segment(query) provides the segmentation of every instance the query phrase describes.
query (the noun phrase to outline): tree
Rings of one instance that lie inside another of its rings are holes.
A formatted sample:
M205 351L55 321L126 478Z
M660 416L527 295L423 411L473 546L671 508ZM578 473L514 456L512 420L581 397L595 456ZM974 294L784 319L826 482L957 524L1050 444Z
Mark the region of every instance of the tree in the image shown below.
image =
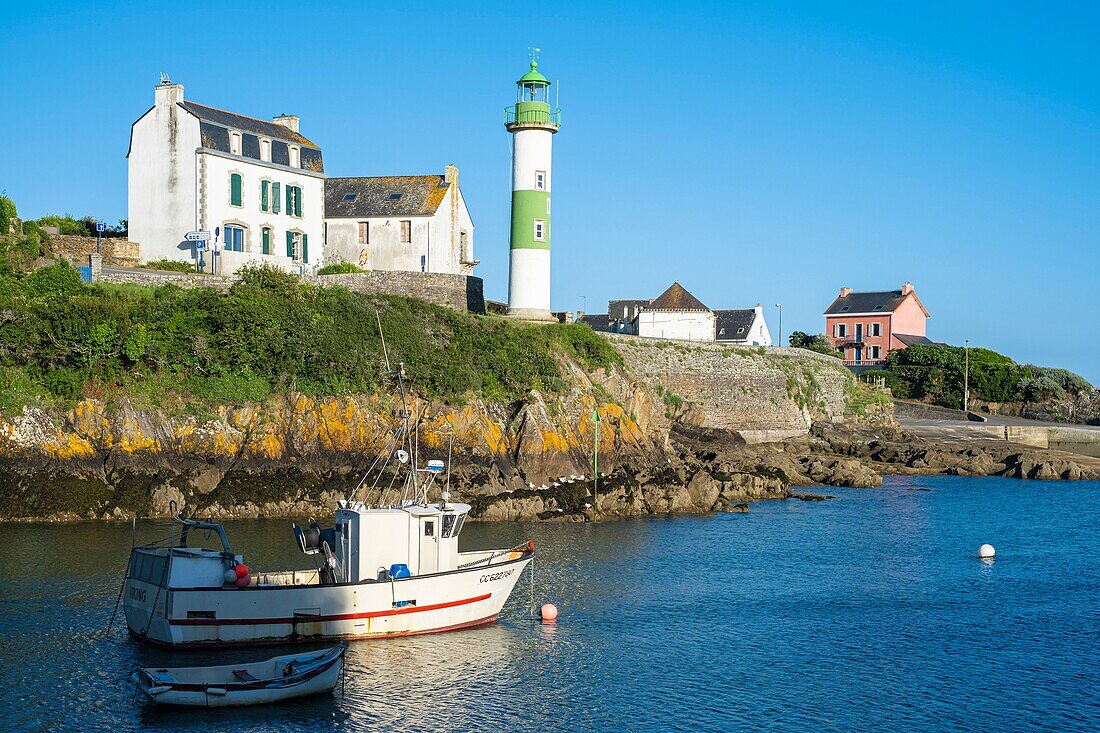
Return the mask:
M789 346L797 348L801 348L825 354L832 355L836 355L836 350L825 335L819 334L812 336L801 331L795 331L790 334L789 341Z

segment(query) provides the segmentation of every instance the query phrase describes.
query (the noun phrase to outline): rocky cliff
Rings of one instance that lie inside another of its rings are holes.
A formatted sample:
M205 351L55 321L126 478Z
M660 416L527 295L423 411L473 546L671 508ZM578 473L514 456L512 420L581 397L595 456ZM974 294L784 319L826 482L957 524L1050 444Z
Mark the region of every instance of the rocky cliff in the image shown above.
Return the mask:
M513 404L471 399L460 405L411 399L409 406L419 425L421 461L444 456L453 444L452 494L472 504L477 518L582 520L633 514L730 510L747 500L790 497L791 487L821 483L856 486L878 485L882 470L1036 475L1041 478L1080 478L1090 475L1086 469L1023 456L1006 444L970 455L951 448L922 449L892 427L888 407L859 393L851 377L834 359L794 349L743 349L616 338L625 368L586 370L573 361L562 364L569 389L555 395L532 392ZM398 400L392 393L323 398L290 392L261 404L222 408L203 416L138 409L124 398L113 404L84 399L68 409L33 404L0 421L0 520L166 517L172 508L215 517L325 514L336 499L350 496L377 454L390 454ZM593 450L598 451L599 483L592 481Z

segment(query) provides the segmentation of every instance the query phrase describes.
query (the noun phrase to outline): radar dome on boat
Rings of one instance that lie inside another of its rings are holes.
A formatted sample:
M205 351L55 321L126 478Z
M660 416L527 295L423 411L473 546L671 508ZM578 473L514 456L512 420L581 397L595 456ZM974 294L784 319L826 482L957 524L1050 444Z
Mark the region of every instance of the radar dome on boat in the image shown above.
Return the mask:
M426 470L430 472L437 473L442 473L445 468L445 463L441 460L429 460L426 466Z

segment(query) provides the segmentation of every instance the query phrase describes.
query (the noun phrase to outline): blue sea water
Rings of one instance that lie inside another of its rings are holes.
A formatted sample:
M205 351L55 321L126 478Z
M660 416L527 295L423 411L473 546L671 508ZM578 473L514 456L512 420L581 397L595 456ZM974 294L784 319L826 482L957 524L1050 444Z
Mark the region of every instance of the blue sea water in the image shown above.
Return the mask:
M1100 483L1049 483L992 478L896 477L879 489L821 489L837 498L821 502L782 501L753 504L749 514L643 519L582 525L470 524L463 534L464 547L512 546L532 536L539 547L533 589L522 579L499 624L462 632L351 644L344 696L321 697L260 709L170 711L133 703L127 675L135 665L225 663L283 653L282 649L176 653L141 649L118 628L104 638L130 541L129 525L4 526L0 530L0 722L3 730L341 730L914 731L1100 731ZM287 520L228 522L229 535L251 566L263 569L309 565L293 546ZM557 603L562 618L553 626L529 619L531 597ZM978 560L977 547L987 541L998 548L993 562ZM157 534L159 528L139 524L139 536Z

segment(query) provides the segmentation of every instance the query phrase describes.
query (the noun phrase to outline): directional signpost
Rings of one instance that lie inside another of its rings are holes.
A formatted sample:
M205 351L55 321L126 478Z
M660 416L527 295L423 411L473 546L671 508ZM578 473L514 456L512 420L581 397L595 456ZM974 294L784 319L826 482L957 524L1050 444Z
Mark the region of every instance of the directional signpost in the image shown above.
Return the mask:
M208 230L197 230L188 232L185 236L185 240L195 242L195 248L199 261L199 268L200 272L204 268L203 259L203 253L206 247L206 242L211 239L211 232Z

